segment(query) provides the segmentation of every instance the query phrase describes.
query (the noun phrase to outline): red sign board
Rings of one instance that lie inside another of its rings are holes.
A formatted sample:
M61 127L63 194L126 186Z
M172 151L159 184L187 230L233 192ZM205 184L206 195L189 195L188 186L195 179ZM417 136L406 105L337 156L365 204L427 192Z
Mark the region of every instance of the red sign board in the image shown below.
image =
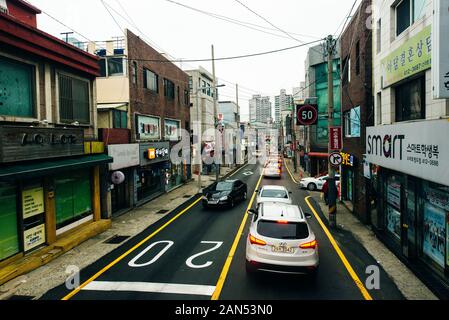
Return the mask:
M342 143L342 128L340 127L332 127L330 131L330 138L329 136L330 142L330 149L333 150L340 150L343 148Z

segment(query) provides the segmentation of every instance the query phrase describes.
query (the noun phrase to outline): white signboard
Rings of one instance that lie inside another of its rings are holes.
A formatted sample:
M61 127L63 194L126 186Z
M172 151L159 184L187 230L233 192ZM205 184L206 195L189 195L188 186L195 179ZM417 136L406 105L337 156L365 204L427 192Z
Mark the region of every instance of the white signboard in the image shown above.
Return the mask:
M140 164L139 151L139 144L125 144L121 145L108 145L108 155L114 159L113 163L109 164L109 170L117 170L130 167L137 166Z
M372 127L367 128L367 142L366 146L368 162L430 181L444 185L449 185L449 120L429 120L427 121Z
M24 231L24 251L27 252L45 243L46 239L45 230L45 224L42 224L31 229Z
M449 29L449 0L434 0L433 3L434 7L434 11L432 35L433 48L432 53L432 85L434 89L433 95L435 99L445 99L449 98L449 43L447 34Z

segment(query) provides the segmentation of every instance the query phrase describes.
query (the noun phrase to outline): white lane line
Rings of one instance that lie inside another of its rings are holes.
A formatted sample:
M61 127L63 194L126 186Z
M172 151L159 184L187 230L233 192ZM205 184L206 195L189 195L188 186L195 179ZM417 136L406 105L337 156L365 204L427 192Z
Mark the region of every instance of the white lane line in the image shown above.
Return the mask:
M92 281L81 290L94 291L121 291L136 292L157 293L178 294L191 295L212 296L215 290L215 286L196 285L178 284L159 283L137 282L119 282L97 281Z

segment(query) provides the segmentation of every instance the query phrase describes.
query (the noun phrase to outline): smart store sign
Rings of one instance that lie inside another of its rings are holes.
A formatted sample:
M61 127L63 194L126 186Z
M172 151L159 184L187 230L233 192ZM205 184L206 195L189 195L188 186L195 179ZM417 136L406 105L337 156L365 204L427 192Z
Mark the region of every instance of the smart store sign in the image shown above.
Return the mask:
M449 120L440 120L430 121L425 121L374 127L367 128L367 141L366 146L368 162L382 167L391 169L445 185L449 185L449 166L445 165L449 162L449 144L446 139L449 135Z

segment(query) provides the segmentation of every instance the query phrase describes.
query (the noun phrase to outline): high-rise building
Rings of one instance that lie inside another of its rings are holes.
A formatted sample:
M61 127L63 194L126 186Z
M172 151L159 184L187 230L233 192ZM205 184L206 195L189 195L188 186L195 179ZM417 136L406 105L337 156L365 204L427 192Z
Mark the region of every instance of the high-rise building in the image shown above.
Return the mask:
M260 95L253 95L253 98L249 101L250 115L250 122L268 123L272 121L272 104L269 96L263 97Z
M291 135L287 127L291 127L291 119L293 107L293 96L287 94L285 89L280 90L280 95L275 96L275 118L276 128L280 129L281 143L283 145L287 144L292 139L289 139L289 135Z

